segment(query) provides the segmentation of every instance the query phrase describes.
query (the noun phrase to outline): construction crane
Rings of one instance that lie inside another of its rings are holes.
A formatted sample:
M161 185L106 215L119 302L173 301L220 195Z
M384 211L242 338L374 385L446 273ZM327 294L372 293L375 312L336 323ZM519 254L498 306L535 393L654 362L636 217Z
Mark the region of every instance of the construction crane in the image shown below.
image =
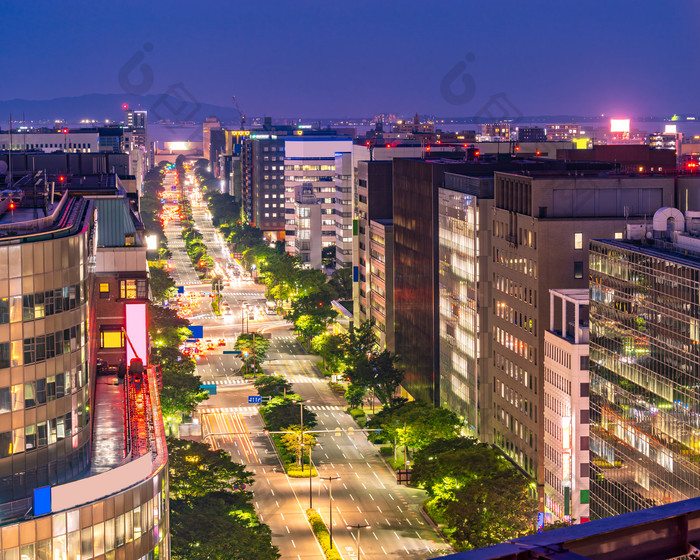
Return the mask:
M245 115L241 110L234 94L232 97L234 105L237 111L239 112L241 121L241 126L240 124L241 130L245 130L245 125L246 119Z

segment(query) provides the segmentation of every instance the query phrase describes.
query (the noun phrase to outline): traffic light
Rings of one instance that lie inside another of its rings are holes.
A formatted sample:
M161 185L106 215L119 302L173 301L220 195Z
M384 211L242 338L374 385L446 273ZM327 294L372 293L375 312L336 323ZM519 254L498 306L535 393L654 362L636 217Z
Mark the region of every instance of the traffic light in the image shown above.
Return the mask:
M65 176L59 176L59 182L63 183L64 181L65 183Z
M9 208L12 212L14 210L16 206L14 202L10 202L9 207Z

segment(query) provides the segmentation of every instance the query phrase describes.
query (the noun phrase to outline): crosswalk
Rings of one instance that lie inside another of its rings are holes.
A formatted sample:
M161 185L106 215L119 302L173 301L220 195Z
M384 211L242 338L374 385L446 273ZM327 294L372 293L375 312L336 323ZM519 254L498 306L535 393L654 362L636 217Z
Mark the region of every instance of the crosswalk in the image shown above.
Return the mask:
M199 411L203 413L226 413L249 414L254 414L258 412L258 407L253 406L231 407L207 407L199 406Z
M252 380L235 377L237 378L206 380L206 383L212 383L221 386L239 385L252 383ZM327 383L328 379L297 376L288 376L284 377L292 384L299 383Z
M260 407L252 406L226 407L208 407L199 405L199 411L203 413L217 413L246 414L257 413ZM338 411L340 412L345 411L345 407L337 405L314 405L310 406L305 406L305 409L316 412L321 411Z

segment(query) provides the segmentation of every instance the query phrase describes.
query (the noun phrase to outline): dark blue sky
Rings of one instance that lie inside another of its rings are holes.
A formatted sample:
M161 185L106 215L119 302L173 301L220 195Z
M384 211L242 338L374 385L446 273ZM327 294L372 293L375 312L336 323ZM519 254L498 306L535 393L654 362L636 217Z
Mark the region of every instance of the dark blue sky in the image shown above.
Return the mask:
M575 2L567 0L429 1L395 0L295 1L121 1L109 3L78 0L63 2L6 0L3 4L3 31L0 37L3 56L0 99L40 99L122 91L119 69L148 42L154 47L141 61L152 69L153 84L146 93L160 93L178 82L199 101L228 105L234 92L248 115L299 116L366 116L377 112L420 113L461 116L476 114L492 94L505 93L514 110L526 114L630 115L699 113L697 31L700 20L700 4L693 0L663 1L591 0ZM461 62L456 83L443 82L444 76ZM460 77L465 73L472 77L473 94L466 89Z

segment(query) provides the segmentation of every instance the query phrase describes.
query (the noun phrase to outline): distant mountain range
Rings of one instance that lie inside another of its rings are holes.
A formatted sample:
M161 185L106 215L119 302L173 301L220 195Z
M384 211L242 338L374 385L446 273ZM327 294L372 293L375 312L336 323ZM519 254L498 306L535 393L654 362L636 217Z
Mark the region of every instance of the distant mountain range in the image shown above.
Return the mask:
M46 124L52 123L56 120L61 120L71 124L79 123L85 119L103 122L107 119L118 122L124 120L123 104L135 109L144 109L149 111L149 122L163 121L176 122L190 121L201 122L210 116L215 116L224 121L238 122L240 118L238 111L233 107L226 107L199 102L184 91L174 91L172 95L164 94L159 95L153 94L142 95L124 94L89 94L76 97L65 97L47 100L33 100L17 99L0 101L0 128L7 129L10 112L14 122L22 121L23 115L27 122Z

